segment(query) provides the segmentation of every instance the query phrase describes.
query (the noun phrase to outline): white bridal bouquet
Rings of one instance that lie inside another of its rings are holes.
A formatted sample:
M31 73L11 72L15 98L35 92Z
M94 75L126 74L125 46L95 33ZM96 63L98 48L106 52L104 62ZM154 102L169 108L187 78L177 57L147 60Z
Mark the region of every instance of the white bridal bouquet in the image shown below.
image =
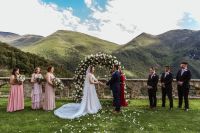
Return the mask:
M25 81L25 75L17 75L17 82L21 83Z
M64 85L60 79L58 78L54 78L52 82L53 82L53 86L57 89L62 90L64 89Z

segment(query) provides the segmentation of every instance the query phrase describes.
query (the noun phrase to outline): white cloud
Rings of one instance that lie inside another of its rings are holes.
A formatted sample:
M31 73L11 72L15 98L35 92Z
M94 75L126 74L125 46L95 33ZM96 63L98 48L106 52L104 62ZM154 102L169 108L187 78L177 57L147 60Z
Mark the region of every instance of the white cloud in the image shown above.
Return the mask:
M92 5L92 0L84 0L85 3L88 8L90 8Z
M71 8L63 10L59 10L57 6L52 4L45 4L40 1L36 0L1 0L0 3L0 14L1 18L0 25L0 30L3 31L8 31L17 33L22 34L37 34L46 36L60 29L74 30L80 23L80 19L77 17L73 16L73 11Z
M189 13L191 18L200 24L200 9L198 5L200 5L199 0L108 0L105 10L100 9L96 4L94 0L84 0L87 7L91 9L90 19L82 20L78 17L73 15L73 10L76 9L68 8L60 10L56 5L50 4L45 4L40 1L36 0L0 0L0 14L1 18L0 23L0 31L9 31L22 34L31 34L48 35L60 29L71 30L81 32L114 42L121 44L125 43L129 41L142 32L146 32L152 34L159 34L169 30L180 28L180 21L184 20L183 18L185 13Z
M102 36L109 31L116 31L112 33L114 34L106 35L105 38L109 38L109 40L114 41L120 43L124 43L130 40L135 36L142 32L146 32L152 34L159 34L169 30L183 28L179 26L179 21L183 18L185 13L188 12L192 15L194 19L200 23L200 16L199 14L200 10L198 5L200 5L198 0L141 0L109 0L105 12L98 11L93 13L93 18L94 18L100 21L102 25L100 27ZM117 39L121 37L121 40ZM123 35L121 34L123 30Z

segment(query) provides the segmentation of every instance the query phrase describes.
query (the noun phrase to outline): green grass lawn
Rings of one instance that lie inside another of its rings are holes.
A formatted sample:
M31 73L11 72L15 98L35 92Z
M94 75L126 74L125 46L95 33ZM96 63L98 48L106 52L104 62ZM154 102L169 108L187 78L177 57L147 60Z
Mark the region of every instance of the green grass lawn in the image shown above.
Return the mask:
M120 133L131 132L129 133L150 132L154 133L157 132L180 133L195 133L200 132L200 100L195 99L190 101L191 108L189 112L175 108L171 111L168 110L168 107L164 109L160 107L161 103L160 99L158 105L159 107L155 110L150 110L147 105L149 101L145 100L133 100L129 101L129 107L123 108L122 113L118 115L112 114L111 100L100 100L104 108L98 114L94 115L87 115L79 119L71 120L66 120L60 119L53 115L53 112L48 112L41 110L33 111L30 107L31 103L29 99L26 99L25 106L25 110L17 112L11 113L6 112L7 99L3 98L0 98L0 133L29 133L33 132L38 133L67 133L74 132L72 133L87 132L113 132ZM57 108L64 104L72 101L69 100L57 100ZM174 105L177 106L177 101L175 101Z

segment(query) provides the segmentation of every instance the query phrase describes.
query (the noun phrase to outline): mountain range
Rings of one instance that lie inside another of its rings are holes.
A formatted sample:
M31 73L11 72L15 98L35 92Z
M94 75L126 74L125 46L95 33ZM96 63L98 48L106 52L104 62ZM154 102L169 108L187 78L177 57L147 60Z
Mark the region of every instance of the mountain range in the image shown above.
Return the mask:
M29 34L25 35L20 35L15 33L7 32L0 32L0 41L3 42L10 44L11 46L18 47L22 47L28 45L30 45L42 39L43 38L45 37L38 35L33 35Z
M58 64L63 65L66 70L72 75L78 64L86 55L90 54L94 54L98 52L103 52L111 54L116 56L122 63L125 67L125 72L128 78L146 78L148 73L148 69L151 65L158 69L158 73L160 73L165 65L172 65L172 71L175 75L177 70L179 69L179 64L181 61L185 61L189 62L189 67L192 72L194 78L200 78L200 69L198 68L200 65L200 31L195 31L189 30L183 29L185 30L172 30L159 35L154 35L143 33L136 37L132 40L126 44L120 45L78 32L68 31L64 30L60 30L46 37L39 36L35 35L26 35L22 36L14 33L4 32L0 32L0 41L5 42L24 51L36 54L49 60L51 60Z

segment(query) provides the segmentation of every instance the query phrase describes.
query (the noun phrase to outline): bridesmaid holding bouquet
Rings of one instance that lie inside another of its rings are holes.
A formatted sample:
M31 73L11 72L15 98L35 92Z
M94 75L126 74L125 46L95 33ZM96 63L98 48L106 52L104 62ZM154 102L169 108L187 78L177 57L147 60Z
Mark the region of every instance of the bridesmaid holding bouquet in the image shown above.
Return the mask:
M32 94L31 92L32 104L32 109L38 109L42 108L42 80L44 79L41 73L41 69L38 67L36 69L35 67L35 72L33 73L31 79L31 83L33 83Z
M25 81L25 76L20 75L19 70L19 68L14 68L11 76L10 77L10 93L8 99L7 112L12 112L20 110L23 110L24 108L24 98L23 83L24 79Z
M45 77L46 78L45 91L44 98L44 102L43 109L47 111L52 110L56 108L55 103L55 93L54 89L53 82L52 82L55 77L53 73L54 71L54 67L50 66L51 67L48 67L47 71L48 71Z

